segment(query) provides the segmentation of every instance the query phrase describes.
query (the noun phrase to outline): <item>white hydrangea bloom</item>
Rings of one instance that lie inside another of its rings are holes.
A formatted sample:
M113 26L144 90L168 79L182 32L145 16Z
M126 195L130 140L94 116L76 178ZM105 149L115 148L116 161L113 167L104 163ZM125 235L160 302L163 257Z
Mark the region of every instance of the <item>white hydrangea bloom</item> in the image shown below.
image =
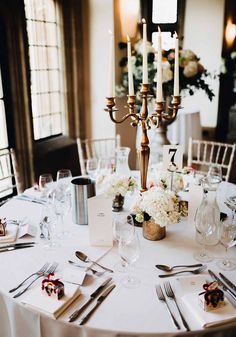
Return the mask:
M197 61L190 61L185 67L183 72L184 76L189 77L187 78L195 76L198 72L198 65Z

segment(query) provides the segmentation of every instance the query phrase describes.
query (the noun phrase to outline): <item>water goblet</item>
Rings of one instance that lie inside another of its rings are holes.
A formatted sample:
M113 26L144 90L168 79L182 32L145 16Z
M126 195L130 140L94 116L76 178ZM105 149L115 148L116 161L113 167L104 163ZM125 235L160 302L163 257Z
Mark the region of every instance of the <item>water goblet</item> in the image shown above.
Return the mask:
M70 233L65 222L65 218L66 216L69 212L71 208L71 196L69 192L65 189L58 188L55 192L53 196L53 203L55 211L56 217L57 215L57 227L61 229L58 233L58 238L61 239L66 239L70 237Z
M134 221L131 215L126 215L122 214L120 215L116 215L116 216L113 221L113 236L115 240L118 244L121 239L124 240L129 240L135 233ZM126 263L125 261L121 259L121 261L117 263L116 262L115 269L119 272L124 272L126 269Z
M230 217L221 221L220 238L220 242L224 247L226 251L226 253L225 258L218 260L216 264L220 269L225 270L234 270L236 267L236 262L231 259L227 258L228 249L236 245L236 223L232 217Z
M220 165L212 165L214 164L210 165L207 175L208 178L212 185L214 185L216 189L222 180L222 170Z
M53 250L58 247L59 247L59 245L56 239L57 220L53 203L49 200L46 205L42 209L40 225L42 226L41 231L41 233L46 241L44 245L44 248L49 250Z
M51 174L49 173L44 173L46 174L41 174L39 177L39 188L42 193L42 196L47 196L48 193L51 188L53 183L53 179Z
M139 240L137 234L132 235L128 240L126 239L120 239L119 242L119 249L118 247L120 257L126 264L126 268L130 269L131 266L139 259L140 255L140 245ZM140 280L134 276L129 273L128 274L122 281L123 285L129 288L137 286L140 282Z
M86 164L86 170L90 178L91 177L93 180L96 176L98 167L98 162L97 158L96 158L90 157L92 158L88 158Z

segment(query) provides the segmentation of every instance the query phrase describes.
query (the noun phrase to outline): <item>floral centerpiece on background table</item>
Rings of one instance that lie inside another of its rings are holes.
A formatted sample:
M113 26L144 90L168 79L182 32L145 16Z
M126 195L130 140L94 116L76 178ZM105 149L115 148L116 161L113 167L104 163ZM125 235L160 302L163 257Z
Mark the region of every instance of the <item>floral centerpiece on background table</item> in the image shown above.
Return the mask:
M168 225L173 224L178 222L180 218L178 199L174 192L158 187L153 187L144 193L136 199L131 208L132 211L136 214L135 219L138 222L143 223L143 233L144 237L150 240L159 240L165 237L166 233L165 227Z
M129 192L134 192L134 191L137 187L137 183L134 177L122 176L115 174L110 174L106 176L101 176L97 178L97 184L100 188L104 194L105 193L108 196L113 198L113 211L120 211L123 207L124 202L124 198L128 191Z
M210 87L206 80L211 75L200 62L200 58L195 53L190 50L179 50L179 71L180 89L186 91L189 95L193 95L196 91L200 89L204 91L210 100L212 100L214 96L213 90ZM165 97L169 96L173 94L174 76L174 66L175 52L173 48L167 51L163 50L162 66L163 72L163 92ZM140 89L142 82L142 40L135 43L132 53L133 72L134 80L134 88L137 98L137 104L141 105ZM147 43L148 61L148 74L150 95L155 97L156 89L156 66L155 57L156 51L150 42ZM117 86L117 96L123 96L127 94L128 84L128 80L127 57L122 57L119 64L122 69L122 82L120 86ZM119 46L121 50L127 47L126 43L121 42Z

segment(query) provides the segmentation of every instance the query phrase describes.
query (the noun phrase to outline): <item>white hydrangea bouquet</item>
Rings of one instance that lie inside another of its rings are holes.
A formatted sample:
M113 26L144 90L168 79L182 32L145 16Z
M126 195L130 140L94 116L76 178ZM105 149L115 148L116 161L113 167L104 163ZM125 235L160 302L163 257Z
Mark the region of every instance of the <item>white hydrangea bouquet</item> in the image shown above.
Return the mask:
M136 180L132 177L126 176L121 176L114 173L115 174L110 174L106 176L102 176L98 177L97 182L97 184L107 196L113 197L117 195L120 195L124 197L127 193L128 192L133 192L137 188L137 184Z
M157 187L153 187L144 193L136 199L131 208L132 212L136 213L135 220L140 223L147 221L152 217L155 223L162 227L167 226L165 225L173 224L178 222L180 218L178 199L175 194L175 193L169 190L165 190Z

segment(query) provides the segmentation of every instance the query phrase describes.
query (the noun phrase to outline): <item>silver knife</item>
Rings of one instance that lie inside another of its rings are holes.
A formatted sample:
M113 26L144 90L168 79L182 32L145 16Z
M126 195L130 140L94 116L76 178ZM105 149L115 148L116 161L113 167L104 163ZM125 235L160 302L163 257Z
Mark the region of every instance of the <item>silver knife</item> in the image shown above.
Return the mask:
M113 278L109 278L103 282L90 296L90 297L80 308L70 315L69 320L69 322L72 322L76 320L80 315L88 306L102 291L106 286L112 279Z
M109 286L102 294L97 300L97 301L94 307L83 317L82 318L79 324L80 325L81 325L85 324L93 313L100 305L105 299L109 294L116 286L116 285L112 284L114 285Z
M8 248L13 247L23 246L28 245L32 245L36 243L34 242L24 242L20 243L17 243L7 244L0 246L0 249Z
M0 248L0 254L1 252L14 251L12 250L27 248L34 247L34 245L24 245L22 246L12 247L4 248Z
M236 296L228 287L223 281L210 270L208 270L209 273L213 279L217 281L220 287L230 295L231 295L231 296L236 302Z
M236 291L236 287L226 276L221 273L219 273L220 277L224 280L222 281L225 281L227 285L233 289L235 291Z

